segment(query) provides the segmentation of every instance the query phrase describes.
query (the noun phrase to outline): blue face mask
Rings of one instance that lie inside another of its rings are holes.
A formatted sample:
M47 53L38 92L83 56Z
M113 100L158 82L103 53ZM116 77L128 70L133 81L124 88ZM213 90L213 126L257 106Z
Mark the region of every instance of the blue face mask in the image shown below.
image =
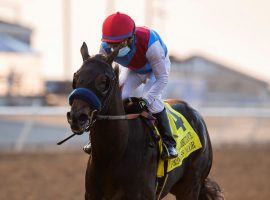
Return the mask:
M127 55L130 51L131 49L127 46L122 48L121 48L118 53L117 56L118 57L123 57Z

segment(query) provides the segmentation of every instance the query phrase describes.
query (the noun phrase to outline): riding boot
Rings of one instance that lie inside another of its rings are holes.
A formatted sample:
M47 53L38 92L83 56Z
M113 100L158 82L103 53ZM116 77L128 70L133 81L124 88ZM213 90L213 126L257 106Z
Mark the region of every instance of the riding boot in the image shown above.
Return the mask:
M163 151L161 157L165 160L173 158L175 158L179 155L178 154L175 148L176 147L176 143L173 137L170 126L168 117L166 111L165 107L164 110L158 113L152 115L157 119L157 127L159 131L163 141Z
M83 147L84 152L88 154L91 154L91 144L90 139L87 144Z

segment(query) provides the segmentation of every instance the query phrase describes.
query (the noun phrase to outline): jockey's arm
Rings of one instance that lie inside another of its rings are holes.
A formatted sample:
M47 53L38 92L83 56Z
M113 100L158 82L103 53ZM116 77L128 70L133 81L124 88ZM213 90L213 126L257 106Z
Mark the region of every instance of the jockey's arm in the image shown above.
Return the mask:
M143 95L143 98L147 100L147 102L148 102L150 106L156 98L160 95L167 84L170 70L170 64L171 64L168 56L166 56L164 50L161 45L159 41L157 41L151 45L147 51L146 56L152 68L156 80L155 82L147 93Z

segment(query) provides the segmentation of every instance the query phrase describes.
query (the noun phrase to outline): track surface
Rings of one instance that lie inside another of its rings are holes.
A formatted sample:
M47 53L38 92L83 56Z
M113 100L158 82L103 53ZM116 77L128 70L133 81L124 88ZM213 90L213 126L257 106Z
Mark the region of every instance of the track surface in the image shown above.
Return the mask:
M84 191L84 173L88 157L83 152L76 152L74 153L48 153L36 154L32 153L16 154L0 154L0 199L19 200L34 200L38 199L41 200L62 199L69 200L84 199L83 195ZM226 199L231 200L265 200L270 198L270 175L269 171L270 163L270 144L261 146L258 145L250 146L227 147L229 146L220 147L214 151L214 164L211 173L211 177L217 181L224 190ZM174 199L171 195L165 199L170 200Z

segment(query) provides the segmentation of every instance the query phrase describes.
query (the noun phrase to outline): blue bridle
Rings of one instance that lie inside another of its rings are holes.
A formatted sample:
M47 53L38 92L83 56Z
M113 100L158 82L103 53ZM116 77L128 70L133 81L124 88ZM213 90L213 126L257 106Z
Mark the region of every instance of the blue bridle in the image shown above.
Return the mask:
M84 88L75 88L70 94L68 98L69 102L69 105L73 105L72 104L74 100L75 99L79 99L84 101L90 105L92 109L99 110L101 109L101 102L99 98L97 97L95 93L88 89Z

